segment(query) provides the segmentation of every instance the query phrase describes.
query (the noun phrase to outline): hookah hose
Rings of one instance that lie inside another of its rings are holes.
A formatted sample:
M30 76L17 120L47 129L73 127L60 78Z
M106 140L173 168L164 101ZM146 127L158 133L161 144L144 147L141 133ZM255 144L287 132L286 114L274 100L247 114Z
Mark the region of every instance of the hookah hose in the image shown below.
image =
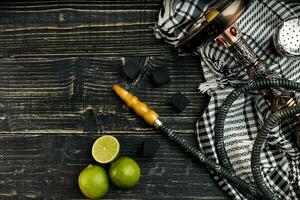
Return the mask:
M270 115L259 132L255 141L251 155L251 167L253 175L253 177L260 190L266 195L267 199L276 199L276 197L274 194L266 184L263 179L263 177L260 170L260 157L263 146L267 138L271 131L281 120L289 118L296 115L300 113L300 106L296 106L296 107L287 108L281 111L279 111Z
M251 84L246 85L236 89L228 96L219 111L216 121L215 130L215 137L216 147L219 153L218 156L225 164L231 168L230 171L234 172L232 165L226 151L224 141L224 128L225 120L230 108L235 100L242 94L252 90L261 90L269 88L278 88L278 87L290 90L300 91L300 84L292 81L281 79L279 80L259 79ZM282 110L271 114L267 119L264 125L260 131L259 131L253 147L253 150L251 154L251 167L254 179L256 183L259 188L263 193L267 199L277 199L276 195L271 191L265 183L261 174L260 169L260 154L262 150L263 145L267 137L273 128L282 120L293 116L300 113L300 106L296 106L288 108Z
M157 113L149 108L146 104L142 103L139 99L128 92L118 85L114 85L113 89L118 96L131 108L149 124L159 130L171 140L183 148L186 152L191 154L210 169L214 171L219 175L224 178L230 183L242 194L248 199L263 199L276 200L278 198L265 183L261 174L260 165L260 154L263 145L272 127L281 120L296 114L300 112L300 107L293 107L282 110L273 114L267 119L264 127L259 132L252 151L251 160L251 167L256 185L249 183L237 176L235 172L224 167L207 157L198 149L190 145L187 141L161 122ZM300 91L300 84L292 81L282 79L278 80L261 79L249 84L244 85L234 90L227 98L219 111L215 127L215 134L219 136L219 142L215 144L220 150L227 164L231 165L230 161L227 154L224 143L224 125L227 114L232 104L240 95L252 90L259 90L266 89L271 87L276 88L280 87L286 89Z

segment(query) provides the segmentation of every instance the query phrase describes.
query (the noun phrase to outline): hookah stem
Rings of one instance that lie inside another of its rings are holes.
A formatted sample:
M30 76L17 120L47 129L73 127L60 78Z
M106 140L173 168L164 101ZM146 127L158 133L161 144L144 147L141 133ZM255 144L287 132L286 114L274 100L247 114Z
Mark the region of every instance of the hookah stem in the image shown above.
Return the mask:
M251 155L251 167L253 175L253 177L259 188L262 192L266 195L267 199L272 200L277 198L264 181L264 179L261 173L260 169L261 157L260 159L262 149L265 142L272 129L278 124L281 120L289 118L299 113L300 113L300 106L294 106L296 107L287 108L283 110L271 114L267 119L264 125L260 131L259 132L255 141Z
M280 75L275 72L269 72L266 67L267 63L259 58L252 50L245 40L242 33L239 29L235 23L233 23L223 31L220 35L215 38L215 41L220 45L227 48L233 55L236 60L239 64L247 69L247 73L250 78L255 81L259 78L261 78L273 80L277 80L281 78ZM264 88L269 91L269 94L272 94L271 105L271 109L275 111L287 107L296 105L295 99L293 94L280 88L271 88ZM217 131L215 134L216 149L220 164L230 171L232 173L236 173L230 161L225 148L223 135L221 135L221 131ZM208 23L212 21L216 18L223 14L215 8L211 8L205 15L206 19ZM223 109L228 110L227 107L223 106ZM221 116L222 118L227 116ZM223 126L225 124L220 124Z
M242 66L246 67L249 77L253 80L260 76L265 74L266 69L265 68L266 66L264 62L260 61L247 44L238 28L235 24L233 24L225 30L214 40L220 45L228 48L228 49L233 55L236 61ZM220 164L230 171L232 173L236 173L227 155L223 139L224 139L220 132L216 132L215 135L216 149ZM207 21L209 22L215 19L219 15L219 11L215 9L211 9L205 16ZM273 92L271 93L278 94L277 92Z
M239 62L242 66L246 66L248 75L252 80L255 80L259 78L264 78L277 80L281 78L280 77L279 74L272 72L271 73L267 71L266 66L266 62L262 60L259 59L253 52L247 44L242 34L239 39L231 46L227 47L234 56L237 62ZM285 92L280 89L274 88L268 88L270 91L274 96L276 98L280 97L282 93L283 95Z
M275 72L269 72L266 68L266 62L259 59L253 52L244 39L242 34L232 35L227 31L226 31L217 38L217 41L221 39L226 41L223 45L227 47L241 65L247 68L247 72L249 77L255 82L259 79L280 80L280 75ZM296 104L294 99L294 95L289 92L277 87L265 87L264 90L269 90L272 95L271 104L271 109L274 111L290 106L295 106ZM221 165L223 166L233 173L235 172L229 159L225 148L223 135L221 135L221 131L216 128L215 137L216 145L216 149ZM233 27L234 30L239 30L234 24L229 28L230 31ZM227 110L230 108L225 105L224 104L223 109ZM219 118L223 118L227 116L220 115ZM221 125L224 126L224 119ZM235 98L232 94L230 98Z
M127 104L127 106L131 108L140 116L150 125L155 127L168 137L169 139L173 141L179 145L187 152L191 154L196 158L202 163L206 164L208 168L213 170L221 176L226 179L236 188L249 199L264 199L264 197L256 187L230 172L219 164L212 160L208 158L199 150L192 146L183 138L174 132L169 128L162 123L159 119L159 115L148 107L146 104L142 103L139 99L128 92L119 86L114 84L113 89L118 96Z

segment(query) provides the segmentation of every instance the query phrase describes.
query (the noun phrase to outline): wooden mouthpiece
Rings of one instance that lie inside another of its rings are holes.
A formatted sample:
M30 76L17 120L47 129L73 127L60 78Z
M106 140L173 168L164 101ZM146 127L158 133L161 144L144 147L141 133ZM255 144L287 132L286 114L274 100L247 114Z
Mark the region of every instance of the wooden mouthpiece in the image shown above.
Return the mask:
M114 85L113 88L114 92L126 103L128 107L132 108L135 112L137 114L143 118L149 125L153 126L155 122L159 117L159 116L156 112L149 108L146 104L142 102L135 96L131 94L127 91L118 85Z

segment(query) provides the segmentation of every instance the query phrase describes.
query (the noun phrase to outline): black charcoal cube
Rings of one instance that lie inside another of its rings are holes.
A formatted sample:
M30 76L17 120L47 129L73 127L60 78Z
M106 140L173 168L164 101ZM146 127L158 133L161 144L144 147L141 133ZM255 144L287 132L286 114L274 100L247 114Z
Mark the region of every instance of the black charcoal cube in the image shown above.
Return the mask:
M139 74L140 70L138 66L130 65L128 65L124 67L123 68L122 70L123 72L129 79L134 80Z
M176 93L172 98L171 103L177 110L181 112L188 106L190 102L188 98L182 94L180 93Z
M166 69L162 68L158 69L152 72L152 75L155 86L158 87L170 81L169 75Z
M144 157L148 157L149 158L154 157L159 146L158 142L156 140L150 139L148 139L143 142L142 152L142 156Z

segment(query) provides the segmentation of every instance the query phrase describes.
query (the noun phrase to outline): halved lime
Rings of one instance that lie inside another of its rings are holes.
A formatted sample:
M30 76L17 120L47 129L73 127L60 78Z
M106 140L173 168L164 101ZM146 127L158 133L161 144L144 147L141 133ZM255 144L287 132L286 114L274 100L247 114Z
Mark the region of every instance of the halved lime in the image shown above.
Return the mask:
M104 164L109 163L116 159L118 157L120 149L120 145L118 141L115 137L109 135L105 135L97 139L94 143L92 149L92 155L95 160L100 163Z

